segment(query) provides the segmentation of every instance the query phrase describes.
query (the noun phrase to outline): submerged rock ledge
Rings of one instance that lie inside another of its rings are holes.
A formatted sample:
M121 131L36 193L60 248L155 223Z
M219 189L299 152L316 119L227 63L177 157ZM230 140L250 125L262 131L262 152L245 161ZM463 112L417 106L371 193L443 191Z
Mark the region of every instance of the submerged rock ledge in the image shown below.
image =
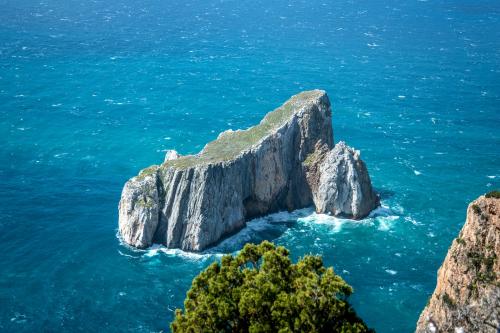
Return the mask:
M195 155L180 156L174 151L168 151L164 163L144 169L125 184L119 205L119 232L125 243L142 249L154 243L190 251L200 251L244 227L247 220L281 210L292 210L315 205L317 213L326 213L359 219L366 216L380 202L373 190L366 167L359 157L359 153L341 142L334 146L330 104L327 94L319 89L295 95L279 108L267 114L259 124L246 130L228 131L221 133L217 139L207 144L201 152Z

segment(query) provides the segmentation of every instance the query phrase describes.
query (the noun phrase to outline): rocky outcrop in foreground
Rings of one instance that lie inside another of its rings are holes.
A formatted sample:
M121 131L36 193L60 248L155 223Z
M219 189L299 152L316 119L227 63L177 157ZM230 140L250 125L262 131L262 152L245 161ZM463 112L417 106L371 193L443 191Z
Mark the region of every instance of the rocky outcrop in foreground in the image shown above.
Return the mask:
M119 206L119 231L123 240L134 247L144 248L158 242L170 248L196 251L202 250L244 227L248 219L282 210L292 210L314 205L318 213L328 213L357 219L365 216L378 205L378 198L373 191L366 167L359 157L359 153L341 142L334 146L330 103L325 91L315 90L301 93L294 96L279 108L267 114L259 124L246 130L228 131L221 133L217 139L207 144L201 152L195 155L180 156L174 151L169 151L163 163L143 170L125 184Z
M416 333L432 332L475 333L495 333L500 332L500 264L499 260L500 252L500 199L497 192L491 194L480 197L469 205L467 212L467 219L459 235L453 242L443 264L438 272L437 284L436 288L418 321Z

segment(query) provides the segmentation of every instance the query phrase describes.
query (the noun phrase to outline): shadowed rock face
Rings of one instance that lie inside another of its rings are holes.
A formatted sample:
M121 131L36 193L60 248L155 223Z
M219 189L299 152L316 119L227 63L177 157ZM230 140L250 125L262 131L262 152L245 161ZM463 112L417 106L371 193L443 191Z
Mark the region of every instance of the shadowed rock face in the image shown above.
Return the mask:
M458 237L454 240L438 273L436 288L418 321L416 331L418 333L433 333L454 332L473 333L477 332L486 333L496 333L500 331L500 264L499 260L500 252L500 199L481 196L469 205L465 224Z
M125 184L119 206L119 229L122 239L133 247L145 248L156 242L168 247L194 251L200 251L244 227L246 220L281 210L294 210L315 204L317 212L360 218L366 216L379 202L372 189L370 180L364 164L359 158L359 154L341 142L334 149L330 103L325 91L315 90L301 93L294 96L279 108L270 113L257 125L246 130L222 132L217 139L207 144L198 155L180 156L173 151L169 151L163 164L145 169Z

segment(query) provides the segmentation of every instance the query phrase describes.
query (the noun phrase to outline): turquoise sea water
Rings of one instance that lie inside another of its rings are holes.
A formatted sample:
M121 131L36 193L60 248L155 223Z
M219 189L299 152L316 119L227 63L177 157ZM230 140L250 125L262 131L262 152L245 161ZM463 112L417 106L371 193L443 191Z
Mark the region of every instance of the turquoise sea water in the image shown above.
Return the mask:
M238 1L148 0L144 1L0 0L0 332L66 331L153 332L167 330L175 308L181 306L192 277L222 253L238 250L246 241L272 240L290 248L295 259L307 253L319 254L356 289L352 301L359 314L378 332L411 332L435 285L436 271L464 221L467 203L482 193L500 187L500 3L496 1L346 1ZM123 183L145 166L161 162L166 148L194 154L224 129L245 128L258 122L262 116L299 91L317 88L327 89L332 102L335 141L343 140L360 150L384 205L371 218L355 222L314 215L311 210L277 214L251 222L248 228L203 254L189 254L157 247L144 251L131 251L117 240L117 206Z

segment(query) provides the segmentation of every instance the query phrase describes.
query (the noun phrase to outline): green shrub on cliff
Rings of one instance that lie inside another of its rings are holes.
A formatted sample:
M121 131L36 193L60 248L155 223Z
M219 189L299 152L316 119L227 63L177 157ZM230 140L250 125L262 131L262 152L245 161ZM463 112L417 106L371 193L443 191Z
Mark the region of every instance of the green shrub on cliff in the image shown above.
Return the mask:
M332 268L325 268L320 256L306 256L293 265L290 259L288 250L266 241L259 245L247 244L239 254L233 257L229 255L223 257L221 263L215 262L194 279L184 304L184 311L178 309L171 327L173 332L371 332L356 314L347 300L353 290L343 279L335 274Z
M490 192L485 195L486 198L495 198L500 199L500 191L496 190Z

